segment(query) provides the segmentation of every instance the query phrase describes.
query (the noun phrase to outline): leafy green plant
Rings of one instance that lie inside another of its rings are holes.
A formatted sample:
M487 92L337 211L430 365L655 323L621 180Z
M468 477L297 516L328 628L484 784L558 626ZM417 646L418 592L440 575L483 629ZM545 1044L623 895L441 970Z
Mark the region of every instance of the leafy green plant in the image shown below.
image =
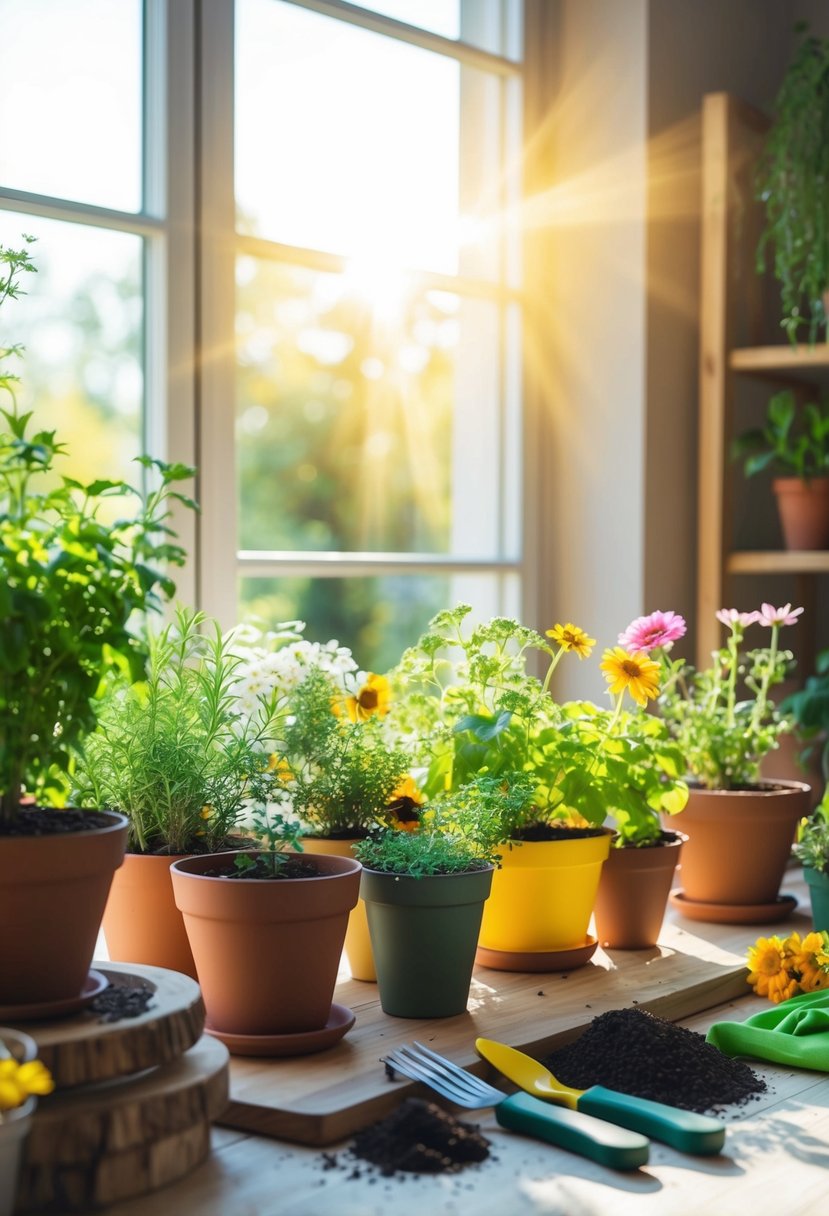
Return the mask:
M786 697L780 704L780 712L793 718L798 733L806 744L802 759L807 760L814 747L820 747L821 770L825 780L829 782L829 650L824 650L817 657L815 674L807 678L804 687Z
M757 252L757 272L765 273L770 245L773 249L772 270L781 287L782 327L794 344L804 326L813 345L827 318L822 294L829 288L829 40L807 35L802 25L803 39L787 71L775 104L775 118L760 157L755 180L756 197L765 205L766 224Z
M4 623L0 636L0 831L10 831L18 817L23 796L59 801L66 795L65 771L82 740L95 727L98 704L95 698L103 677L114 669L129 671L135 679L143 672L148 647L132 624L137 615L156 608L175 590L165 567L183 563L184 554L169 526L171 500L196 505L172 486L193 476L192 468L141 457L140 462L155 485L144 493L120 481L98 480L86 485L56 472L55 466L65 449L52 432L33 430L31 413L19 414L14 403L12 379L4 372L2 387L11 397L11 408L0 411L0 615ZM20 273L32 269L27 254L4 249L0 258L0 303L18 294ZM105 524L98 515L103 502L126 495L137 499L136 513Z
M331 675L320 669L312 669L287 698L288 723L276 748L283 798L314 835L340 839L362 836L384 818L384 812L408 768L408 757L400 748L394 746L371 697L371 708L361 710L361 692L355 697L346 697Z
M825 794L822 802L813 812L809 819L802 821L798 830L797 841L794 847L795 854L802 865L821 873L829 873L829 800Z
M89 737L76 769L74 794L82 803L114 809L129 817L129 847L136 852L177 854L215 852L226 848L243 812L250 806L264 805L273 793L277 782L270 759L270 746L284 714L278 695L262 696L252 713L243 712L237 694L242 662L215 622L211 623L200 613L179 607L173 622L148 640L150 660L147 678L132 685L123 679L113 682L102 700L97 731Z
M267 807L259 806L251 814L251 825L260 842L259 851L255 854L245 852L237 854L234 859L234 871L228 877L272 879L291 876L292 869L298 867L297 854L302 854L301 829L298 823ZM293 876L302 876L302 867L299 875Z
M797 477L805 481L813 477L824 476L829 472L829 403L807 403L801 409L798 427L794 425L798 414L794 393L790 390L783 390L772 397L769 403L766 425L761 429L751 429L737 438L733 445L734 459L745 459L744 470L747 478L770 468L779 473Z

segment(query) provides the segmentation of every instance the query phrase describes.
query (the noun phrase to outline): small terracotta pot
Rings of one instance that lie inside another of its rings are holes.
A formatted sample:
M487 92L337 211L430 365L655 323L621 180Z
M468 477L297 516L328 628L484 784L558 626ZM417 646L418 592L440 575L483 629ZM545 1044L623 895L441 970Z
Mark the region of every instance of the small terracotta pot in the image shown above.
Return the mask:
M361 865L352 859L309 854L300 855L316 864L319 876L268 880L208 876L204 871L231 869L238 852L185 858L171 866L175 902L183 915L211 1028L230 1034L249 1035L291 1034L323 1029L329 1016L348 916L358 899Z
M776 900L799 820L808 813L810 786L800 782L762 783L749 790L710 790L692 787L682 817L683 828L689 838L683 847L679 877L685 900L692 902L703 902L727 905L768 905Z
M114 871L121 865L127 841L128 821L123 815L103 811L108 824L84 831L41 836L2 836L0 844L0 1006L27 1005L71 1000L83 993Z
M186 855L145 855L127 853L121 868L115 874L103 918L103 928L110 960L158 966L198 978L182 916L175 903L169 866Z
M368 982L376 982L377 977L364 901L361 897L349 915L348 927L345 935L344 954L353 979ZM301 843L306 851L321 854L348 857L353 857L353 846L357 841L353 839L334 840L320 837L303 837Z
M612 847L602 870L595 906L596 933L599 945L624 949L644 949L656 945L661 928L674 874L687 836L677 832L664 832L661 843L638 847Z
M806 481L796 478L774 478L772 485L776 496L785 545L788 550L823 550L829 547L829 478L819 477Z

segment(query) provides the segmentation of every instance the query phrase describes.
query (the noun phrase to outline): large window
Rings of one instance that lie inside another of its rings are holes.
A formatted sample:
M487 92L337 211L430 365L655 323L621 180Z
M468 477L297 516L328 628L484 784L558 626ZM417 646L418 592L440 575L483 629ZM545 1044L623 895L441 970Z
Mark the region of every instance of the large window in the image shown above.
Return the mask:
M39 274L2 323L29 348L21 370L24 398L67 437L81 475L122 474L141 447L197 463L202 514L185 536L193 559L182 589L227 624L252 614L267 623L300 617L313 637L339 637L366 667L385 668L442 604L469 598L480 614L521 611L520 269L517 230L521 136L521 0L394 0L362 6L319 0L0 0L7 66L0 82L0 242L31 232Z

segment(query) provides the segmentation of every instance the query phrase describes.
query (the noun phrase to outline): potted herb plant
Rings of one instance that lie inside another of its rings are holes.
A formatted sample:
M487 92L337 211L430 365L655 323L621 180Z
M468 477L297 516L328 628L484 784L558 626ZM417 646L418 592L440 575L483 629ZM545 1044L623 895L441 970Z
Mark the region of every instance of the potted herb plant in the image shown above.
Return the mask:
M26 1138L30 1129L38 1097L52 1092L54 1084L48 1071L36 1057L37 1048L33 1039L19 1031L0 1027L0 1216L11 1216L15 1208L15 1197Z
M175 900L182 913L204 996L208 1029L236 1054L295 1055L321 1050L335 1043L352 1026L355 1017L347 1007L331 1004L349 915L358 899L361 865L351 858L301 853L296 825L279 813L260 808L253 817L264 844L261 849L196 856L174 862L171 871Z
M724 608L716 616L730 630L725 645L712 655L712 667L698 672L681 659L672 660L657 645L651 652L664 667L659 707L686 760L691 787L682 827L689 837L683 848L681 872L682 888L671 897L678 909L687 917L731 923L752 923L784 918L796 903L789 897L779 897L779 887L792 846L795 828L808 809L809 785L800 782L760 780L759 765L791 724L773 704L772 690L781 683L794 656L779 645L780 630L795 623L802 610L763 604L760 611L746 613ZM742 648L747 628L756 625L769 631L769 644L746 651Z
M745 474L750 476L770 468L781 474L772 483L777 502L786 548L794 550L825 549L829 543L829 404L813 402L803 405L797 426L798 411L792 390L783 390L770 399L766 424L762 429L752 429L735 439L734 456L745 458Z
M804 37L788 69L775 104L775 116L756 170L756 195L765 207L766 224L757 252L757 273L765 273L771 246L771 268L781 287L782 318L781 325L793 344L805 328L810 343L814 345L829 316L829 302L826 295L829 284L829 145L826 135L829 125L829 40L810 35L802 25Z
M803 820L799 826L794 851L803 866L804 878L809 888L813 927L820 931L829 931L829 797L825 794L823 800L808 819Z
M387 822L389 805L402 793L409 761L383 723L389 696L386 679L370 674L349 693L331 672L315 666L287 697L289 720L277 749L277 771L282 780L284 799L304 827L303 846L313 852L348 857L354 855L354 845L380 823ZM344 949L353 978L372 982L376 976L364 906L361 899L350 918Z
M175 907L170 876L170 863L186 855L222 852L242 844L238 824L248 805L267 802L275 781L270 755L284 710L277 689L241 701L238 689L246 661L234 650L233 639L201 613L179 607L173 620L159 633L149 635L149 667L145 678L135 684L122 677L113 681L105 693L95 733L89 737L74 776L74 792L80 801L115 810L127 816L129 833L125 862L115 876L102 923L111 959L162 966L197 977L181 915Z
M148 650L133 624L135 616L158 607L174 588L163 567L184 559L169 530L170 498L186 500L172 485L193 475L191 468L140 458L152 487L143 493L119 481L98 480L86 486L58 472L64 448L53 432L35 431L31 414L19 414L13 398L13 378L4 373L0 387L11 403L0 414L0 614L3 620L0 654L0 919L0 1005L48 1006L78 999L84 989L112 876L123 858L127 835L127 819L111 812L63 808L67 787L66 773L78 749L96 724L100 681L114 668L128 669L136 679L142 673ZM32 267L27 253L0 248L0 302L16 295L20 273ZM102 509L129 494L137 508L109 522Z
M817 657L814 673L807 678L803 687L789 694L780 704L781 713L791 716L798 738L804 746L801 761L815 767L818 780L822 777L824 784L829 778L829 650L823 650ZM817 802L823 794L818 792Z
M566 652L587 658L596 642L574 624L556 625L546 637L503 617L467 631L467 605L437 615L425 636L404 655L395 677L402 689L401 726L421 739L428 770L423 787L429 795L461 788L479 775L500 778L523 773L531 782L525 800L495 803L498 838L505 846L484 913L478 958L485 965L515 969L553 969L587 959L597 943L587 939L587 930L612 832L604 823L611 808L632 807L631 770L637 765L642 793L664 812L680 809L685 795L675 747L660 727L639 729L645 715L623 715L622 699L628 689L641 706L656 695L656 664L635 653L607 651L603 665L616 702L608 711L583 701L556 705L549 693L553 673ZM535 652L546 658L547 670L540 681L526 671L527 656Z
M482 839L481 827L493 818L488 812L506 799L524 803L532 788L525 777L506 785L502 779L481 777L426 806L415 829L382 828L354 845L355 855L362 864L361 894L365 902L382 1008L386 1014L402 1017L451 1017L465 1012L484 905L491 888L495 860L494 841Z

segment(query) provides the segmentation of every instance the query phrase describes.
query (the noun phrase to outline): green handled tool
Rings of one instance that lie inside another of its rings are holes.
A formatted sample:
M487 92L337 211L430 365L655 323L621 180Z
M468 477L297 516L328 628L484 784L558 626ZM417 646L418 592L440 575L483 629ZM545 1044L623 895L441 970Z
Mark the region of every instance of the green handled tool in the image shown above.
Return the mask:
M689 1154L708 1156L720 1152L725 1142L725 1127L715 1118L607 1089L598 1085L582 1090L564 1085L546 1068L530 1056L498 1042L478 1037L475 1046L480 1055L527 1093L568 1108L644 1134Z

